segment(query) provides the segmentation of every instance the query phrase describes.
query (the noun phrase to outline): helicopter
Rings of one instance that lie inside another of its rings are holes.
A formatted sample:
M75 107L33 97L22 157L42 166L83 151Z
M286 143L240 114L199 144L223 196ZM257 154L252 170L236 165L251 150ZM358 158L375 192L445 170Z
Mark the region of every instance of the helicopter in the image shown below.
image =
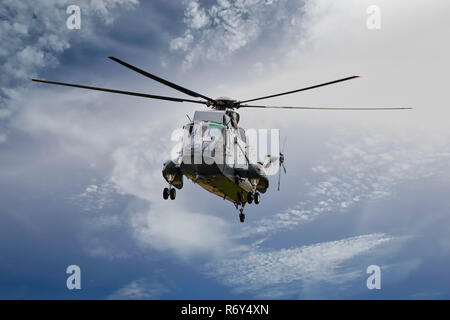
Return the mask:
M189 121L183 128L183 134L177 156L163 163L162 176L169 185L163 189L163 199L176 200L176 189L182 189L184 176L208 191L220 197L233 203L239 214L240 223L245 221L244 206L253 203L257 205L261 202L261 193L265 193L269 187L269 181L268 177L269 169L278 163L278 191L280 188L281 168L286 175L285 156L281 150L274 155L268 153L262 161L250 161L248 154L249 147L245 129L239 127L240 114L235 110L243 108L303 110L392 110L413 109L408 107L396 108L363 108L287 106L273 106L249 104L248 103L300 92L359 78L359 76L351 76L324 83L289 91L245 100L237 100L225 97L214 99L171 82L141 69L117 58L110 56L109 59L144 76L196 99L190 99L119 90L68 83L37 79L31 79L35 82L93 90L175 102L185 102L204 105L211 110L206 111L202 110L195 111L192 121L188 116Z

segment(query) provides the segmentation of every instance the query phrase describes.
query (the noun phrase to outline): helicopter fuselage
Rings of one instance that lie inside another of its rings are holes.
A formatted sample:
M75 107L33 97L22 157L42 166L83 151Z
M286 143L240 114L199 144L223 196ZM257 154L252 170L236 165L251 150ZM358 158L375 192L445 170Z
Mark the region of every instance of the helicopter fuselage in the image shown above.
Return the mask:
M264 193L269 185L265 170L277 162L286 175L286 169L284 165L284 155L281 151L276 153L267 154L264 162L252 163L247 156L247 147L245 130L239 127L239 114L233 111L241 108L258 109L313 110L396 110L411 109L410 107L390 108L367 108L287 106L252 104L256 101L277 97L326 86L358 78L360 76L351 76L319 84L288 91L245 100L234 100L226 97L222 97L214 99L150 73L115 57L110 56L109 59L129 69L186 95L190 97L184 98L158 95L146 93L113 89L70 83L37 79L31 79L36 82L92 90L172 102L200 104L217 111L196 111L193 120L184 127L186 133L182 139L182 147L176 157L164 163L162 173L170 188L163 188L163 198L175 200L176 190L183 188L183 176L187 177L207 190L234 203L237 209L241 205L239 217L242 223L245 219L243 208L246 202L258 204L260 200L260 192ZM280 186L281 171L278 169L278 191Z
M179 148L177 159L172 159L164 163L164 167L162 172L165 179L170 185L180 190L183 186L183 175L206 190L218 196L235 204L244 206L253 195L257 192L265 193L269 185L265 173L260 164L253 164L249 162L247 155L247 149L245 129L238 127L239 116L236 112L224 111L197 111L194 116L194 120L183 127L184 131Z

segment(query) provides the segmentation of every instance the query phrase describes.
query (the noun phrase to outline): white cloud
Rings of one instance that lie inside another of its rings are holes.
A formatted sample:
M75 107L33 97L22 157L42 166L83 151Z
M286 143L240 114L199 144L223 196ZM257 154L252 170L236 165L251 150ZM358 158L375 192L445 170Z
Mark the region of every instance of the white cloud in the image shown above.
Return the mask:
M181 37L174 39L170 42L170 50L176 51L178 50L187 51L189 48L194 39L191 33L187 32L186 32L183 37Z
M91 185L87 186L84 192L78 195L71 198L71 202L79 205L85 212L92 211L96 211L101 210L110 204L114 203L114 197L117 193L117 189L115 185L108 181L99 185Z
M3 0L0 5L0 14L2 18L0 25L0 41L2 45L0 51L1 68L0 73L0 107L6 107L16 112L21 107L16 103L10 103L10 99L20 96L23 88L31 78L36 76L38 71L43 68L56 67L59 55L70 47L74 34L88 37L94 34L92 21L98 18L102 19L105 23L112 23L116 12L113 13L113 9L119 6L129 8L138 4L138 0L104 0L82 1L77 4L81 6L83 25L82 29L74 33L67 29L65 23L68 16L66 12L67 6L74 3L68 0L62 1L51 0L47 1L23 1ZM2 110L0 117L5 118L5 114ZM14 113L10 112L8 118ZM5 136L5 132L1 133Z
M326 142L326 153L321 156L323 160L312 167L313 176L309 180L303 182L298 195L301 199L296 205L282 211L273 216L262 219L255 225L251 225L245 233L244 238L253 234L263 233L291 228L310 221L321 215L347 211L362 201L374 200L392 196L397 186L433 176L440 177L449 172L450 149L446 140L429 144L416 144L420 137L419 132L406 138L390 134L385 134L377 131L371 132L365 128L364 132L353 131L337 133L331 139ZM431 141L429 134L426 140Z
M110 295L106 298L113 300L124 300L149 299L160 299L162 295L169 290L162 284L158 282L154 281L149 281L145 279L139 279L131 282Z
M272 291L277 291L277 287L293 283L298 283L298 293L303 285L298 281L309 282L325 281L333 282L347 281L356 276L360 276L360 272L353 270L342 273L339 269L343 263L355 257L369 252L379 246L393 240L392 237L382 234L368 234L336 241L326 242L294 248L275 250L252 250L234 258L230 257L211 264L208 266L213 272L214 277L239 291L268 291L267 296L272 296Z
M97 192L98 188L98 186L96 185L90 185L86 188L85 192L88 193Z
M113 23L115 17L112 11L117 7L121 7L127 9L133 8L139 4L139 0L93 0L89 1L86 10L92 10L100 16L104 20L107 25Z
M105 183L98 185L88 185L83 193L73 200L80 204L85 211L98 211L113 203L121 195L143 199L148 206L133 208L128 208L119 220L123 227L129 227L134 238L139 246L147 251L155 250L172 253L184 259L200 254L219 256L235 248L231 234L231 226L228 221L207 213L193 212L185 205L183 199L167 202L162 199L162 189L166 186L161 173L163 162L169 158L169 152L172 145L169 140L157 138L162 136L161 131L166 131L166 124L162 122L149 127L145 134L140 135L127 144L115 149L112 156L114 163L110 178ZM97 230L105 230L111 227L100 217L90 219L88 234L91 254L112 257L122 257L113 250L108 254L109 247L100 240L96 240ZM109 215L112 221L116 221L117 217ZM190 183L186 178L185 183Z
M188 27L192 28L193 29L199 29L204 27L208 24L210 20L206 13L205 9L200 7L199 3L195 1L191 1L188 5L185 12L185 21Z
M198 1L190 1L186 3L185 18L186 30L184 36L173 39L170 46L171 50L184 52L185 56L183 64L184 68L190 68L200 60L220 61L236 51L256 41L267 30L289 25L292 19L300 13L301 2L282 0L269 1L263 0L245 0L241 1L227 0L220 0L206 8L202 8ZM285 31L282 27L280 32Z
M231 227L226 220L210 215L206 214L188 212L186 209L176 205L168 204L152 203L149 210L135 213L131 219L131 225L134 230L135 236L139 244L145 247L165 252L169 251L182 258L189 258L198 254L202 254L206 256L221 256L233 249L236 245L231 240Z

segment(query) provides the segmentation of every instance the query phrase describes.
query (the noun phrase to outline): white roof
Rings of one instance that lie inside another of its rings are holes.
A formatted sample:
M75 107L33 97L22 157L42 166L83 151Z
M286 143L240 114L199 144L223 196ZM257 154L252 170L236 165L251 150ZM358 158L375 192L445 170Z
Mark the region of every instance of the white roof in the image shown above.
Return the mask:
M224 111L195 111L193 121L211 121L221 123L223 123L223 117L225 113Z

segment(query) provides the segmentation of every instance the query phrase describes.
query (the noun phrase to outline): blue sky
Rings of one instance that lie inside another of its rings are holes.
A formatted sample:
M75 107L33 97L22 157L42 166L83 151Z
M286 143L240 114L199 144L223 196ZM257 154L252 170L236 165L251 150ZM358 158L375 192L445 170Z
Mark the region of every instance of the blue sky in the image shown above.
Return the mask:
M291 0L201 1L145 1L130 0L21 2L5 0L0 5L0 87L0 298L7 299L247 299L258 298L293 299L449 299L450 210L450 158L446 78L450 47L447 40L449 4L445 1L365 1L295 1ZM415 110L398 112L241 111L241 125L247 128L280 128L282 137L287 137L286 160L288 175L283 177L281 192L276 192L276 176L259 206L246 206L247 221L241 225L233 205L214 196L188 181L173 202L162 201L162 163L170 157L170 133L183 125L197 106L40 85L28 81L33 77L172 96L182 95L140 76L107 59L110 54L207 95L244 99L293 89L356 74L362 78L347 83L269 100L267 104L312 106L385 107L414 106ZM366 267L375 264L382 268L382 290L366 289ZM81 266L81 291L66 289L66 267L73 264ZM66 6L77 3L81 8L81 30L66 29ZM381 30L367 30L367 6L375 4L381 8Z

